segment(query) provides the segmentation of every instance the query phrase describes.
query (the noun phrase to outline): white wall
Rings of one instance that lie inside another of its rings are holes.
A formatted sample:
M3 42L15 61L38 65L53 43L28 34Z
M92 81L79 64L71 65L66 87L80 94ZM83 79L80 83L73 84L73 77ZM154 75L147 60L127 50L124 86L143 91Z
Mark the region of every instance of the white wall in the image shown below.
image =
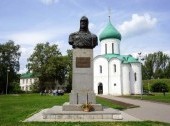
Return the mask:
M30 91L30 86L35 83L35 80L36 82L37 78L26 78L24 79L20 79L20 84L21 90L26 91Z
M98 93L98 87L99 83L102 83L103 85L103 94L106 95L108 94L108 63L107 59L106 59L102 57L98 57L94 59L94 77L93 75L94 79L94 91L97 95ZM99 68L101 64L102 68L102 73L100 73L100 69Z
M142 76L141 67L141 63L131 63L131 68L132 66L131 72L132 72L131 74L132 78L131 76L132 81L131 79L132 82L131 85L132 93L135 94L141 94L142 90ZM135 79L135 75L134 75L136 72L136 82Z
M122 64L122 89L123 95L130 95L131 94L130 83L130 69L131 65L129 64Z
M101 41L101 55L106 54L105 51L105 44L107 44L107 54L112 54L112 43L114 43L114 54L120 54L120 40L116 39L105 39Z
M121 61L119 59L115 58L114 58L110 60L109 63L109 94L112 95L122 95L122 94L121 87L122 89L121 80L121 75L122 77L121 68ZM116 73L114 70L114 63L116 66Z

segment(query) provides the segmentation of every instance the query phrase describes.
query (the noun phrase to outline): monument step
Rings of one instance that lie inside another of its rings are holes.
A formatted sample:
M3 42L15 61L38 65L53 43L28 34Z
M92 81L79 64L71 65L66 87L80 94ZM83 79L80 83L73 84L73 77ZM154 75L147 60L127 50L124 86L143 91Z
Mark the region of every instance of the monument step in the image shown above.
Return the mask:
M67 102L63 104L62 109L64 111L82 111L82 104L71 104ZM94 111L102 111L103 109L102 105L100 104L91 104L92 108L93 106Z
M89 112L79 111L64 111L62 110L62 106L55 106L49 109L45 112L43 114L43 119L50 119L54 120L63 119L84 120L96 120L98 119L103 120L101 119L105 120L107 119L116 120L121 120L123 119L121 113L117 110L115 110L111 108L104 108L103 111L93 111Z

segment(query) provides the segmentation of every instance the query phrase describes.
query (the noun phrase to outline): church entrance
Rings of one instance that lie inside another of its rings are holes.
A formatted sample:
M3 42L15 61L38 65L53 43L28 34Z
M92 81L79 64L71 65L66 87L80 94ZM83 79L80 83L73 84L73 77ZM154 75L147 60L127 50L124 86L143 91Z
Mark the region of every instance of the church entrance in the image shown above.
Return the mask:
M103 84L101 83L99 83L98 88L98 94L103 94Z

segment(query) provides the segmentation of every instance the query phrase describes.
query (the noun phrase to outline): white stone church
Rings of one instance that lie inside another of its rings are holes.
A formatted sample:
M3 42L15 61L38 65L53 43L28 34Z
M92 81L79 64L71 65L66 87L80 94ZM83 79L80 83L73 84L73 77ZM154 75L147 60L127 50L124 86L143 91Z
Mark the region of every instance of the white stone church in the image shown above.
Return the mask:
M107 25L104 29L99 36L99 38L101 45L101 55L96 56L94 59L94 91L96 94L111 95L119 96L120 95L141 94L143 90L142 89L142 80L141 63L131 55L121 55L120 52L120 47L121 35L114 27L109 20L108 24Z

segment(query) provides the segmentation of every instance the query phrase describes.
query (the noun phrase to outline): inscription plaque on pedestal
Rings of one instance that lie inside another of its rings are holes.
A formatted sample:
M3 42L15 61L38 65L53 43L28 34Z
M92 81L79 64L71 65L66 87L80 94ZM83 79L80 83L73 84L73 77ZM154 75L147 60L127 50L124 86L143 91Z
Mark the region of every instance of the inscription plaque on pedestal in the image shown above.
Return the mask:
M90 57L76 57L76 68L90 68Z

